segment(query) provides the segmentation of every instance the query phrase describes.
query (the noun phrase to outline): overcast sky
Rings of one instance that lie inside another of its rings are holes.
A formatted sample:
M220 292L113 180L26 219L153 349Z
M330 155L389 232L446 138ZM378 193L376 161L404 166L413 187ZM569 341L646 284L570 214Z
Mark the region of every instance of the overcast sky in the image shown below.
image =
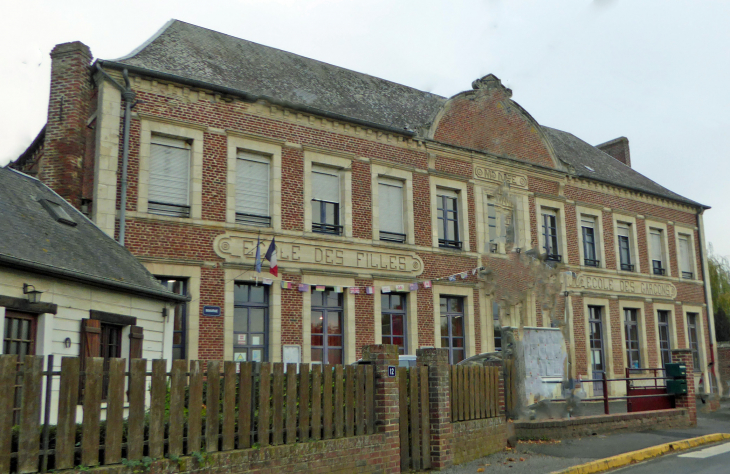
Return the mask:
M621 136L629 137L633 167L671 190L712 207L705 215L707 239L719 254L730 256L730 162L725 143L730 132L730 2L705 0L587 0L381 1L293 0L243 1L133 0L114 2L76 0L26 1L4 6L0 22L0 90L4 91L0 108L0 167L20 155L45 123L49 90L50 51L56 43L78 40L88 44L95 58L113 59L129 53L173 18L446 96L468 89L474 79L493 72L513 91L513 97L541 124L568 131L594 145Z

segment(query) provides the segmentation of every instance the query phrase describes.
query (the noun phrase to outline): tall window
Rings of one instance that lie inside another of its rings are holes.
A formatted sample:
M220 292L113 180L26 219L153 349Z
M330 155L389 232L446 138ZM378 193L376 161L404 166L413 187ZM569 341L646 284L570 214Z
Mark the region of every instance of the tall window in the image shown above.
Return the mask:
M596 244L596 234L595 230L596 226L596 219L592 216L581 216L581 226L583 242L584 258L584 266L598 267L601 262L597 259Z
M333 169L321 167L313 167L312 172L312 200L311 204L312 210L312 231L327 234L342 235L343 226L340 223L341 219L340 200L340 175L338 171Z
M108 394L109 384L109 377L108 373L111 359L121 357L122 330L124 326L115 324L101 323L100 352L100 356L105 360L103 361L104 373L102 387L102 398L106 399Z
M658 275L665 275L666 271L663 262L663 253L662 251L663 247L662 230L651 228L650 231L650 248L653 274Z
M406 237L404 221L404 181L381 177L378 180L379 220L379 239L385 241L403 243L406 241Z
M620 261L620 270L634 272L634 265L632 264L630 238L630 224L619 222L617 226L618 228L618 238Z
M396 345L399 349L399 354L407 354L406 308L406 299L405 295L399 294L381 294L381 301L382 343Z
M699 342L697 326L698 318L698 313L687 313L688 325L689 347L692 353L695 374L696 373L701 371L700 366Z
M35 315L10 311L6 310L4 325L3 354L8 354L17 355L19 358L18 363L22 364L22 357L28 355L35 355L36 339L36 329L37 319ZM14 388L13 424L19 424L20 410L22 398L23 377L20 373L16 378ZM11 387L4 387L8 391Z
M186 359L186 342L187 320L187 303L180 303L175 306L173 316L173 352L172 350L173 359ZM161 284L174 293L181 295L187 295L187 280L170 278L158 278Z
M270 159L265 156L239 150L237 157L236 168L236 222L242 224L269 227L271 223L269 204L270 194Z
M692 255L689 235L683 234L679 234L679 259L681 275L683 279L693 279L692 260Z
M330 289L323 291L317 291L313 288L311 299L311 363L332 364L343 364L343 315L344 311L343 302L343 294Z
M448 248L461 249L462 243L460 239L459 228L458 199L458 195L455 191L438 188L437 193L437 207L439 247Z
M492 304L493 321L494 333L494 341L495 351L502 351L502 338L500 316L500 309L499 304L495 300Z
M465 355L464 334L464 298L453 296L441 296L440 301L441 344L441 347L449 349L449 364L455 364L463 360Z
M667 363L671 363L671 354L670 331L669 322L670 312L665 310L658 310L658 328L659 344L662 366L665 366Z
M638 315L638 309L624 309L625 323L626 355L627 364L629 368L641 368L639 338Z
M493 253L504 253L506 250L506 245L508 241L508 234L512 233L511 237L514 238L514 230L512 226L512 204L506 199L499 195L495 196L486 196L487 219L488 235L486 252Z
M602 307L596 306L589 306L590 346L591 355L592 379L600 379L606 370L605 364L604 349ZM594 394L603 394L602 383L598 383L594 382Z
M190 144L183 140L159 136L152 136L150 148L150 159L148 201L148 212L167 216L190 217L190 204L189 178L191 150Z
M557 222L557 211L550 209L542 209L542 233L544 244L544 248L547 260L560 262L562 257L559 252Z
M247 283L236 283L234 287L234 314L233 343L234 361L243 362L247 361L260 362L268 360L268 286L258 285Z

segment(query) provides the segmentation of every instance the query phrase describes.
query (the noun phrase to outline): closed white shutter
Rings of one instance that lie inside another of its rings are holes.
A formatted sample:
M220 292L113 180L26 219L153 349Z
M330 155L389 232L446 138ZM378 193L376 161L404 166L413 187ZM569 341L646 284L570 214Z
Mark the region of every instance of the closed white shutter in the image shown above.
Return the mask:
M326 201L340 204L340 177L338 171L332 169L317 167L313 167L312 172L312 196L314 200Z
M679 235L680 258L681 272L692 272L691 265L691 258L689 241L689 237L684 235Z
M661 231L656 229L650 229L651 261L662 261L662 244Z
M150 150L149 186L148 201L183 206L189 206L189 179L190 157L190 147L185 141L163 137L154 136L152 140Z
M456 191L448 189L438 188L437 189L437 196L445 196L451 198L457 198L458 200L458 194Z
M582 215L581 218L581 225L582 227L586 227L594 230L595 232L595 219L594 217Z
M617 228L618 226L618 235L620 236L629 237L629 225L627 224L622 223L618 223Z
M270 162L266 157L246 152L239 152L236 167L236 212L239 213L260 216L269 216L269 174Z
M403 199L403 182L391 179L381 178L380 177L378 187L380 230L386 232L404 234L403 215L404 200Z

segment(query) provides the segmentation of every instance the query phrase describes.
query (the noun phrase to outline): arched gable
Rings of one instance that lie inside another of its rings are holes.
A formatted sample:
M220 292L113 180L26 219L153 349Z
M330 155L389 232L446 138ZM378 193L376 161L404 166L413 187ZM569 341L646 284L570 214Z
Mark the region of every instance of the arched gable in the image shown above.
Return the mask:
M560 163L540 126L524 109L511 99L512 91L504 87L496 76L491 74L472 82L473 90L459 93L448 100L436 117L429 131L429 138L439 142L514 158L553 168L560 168Z

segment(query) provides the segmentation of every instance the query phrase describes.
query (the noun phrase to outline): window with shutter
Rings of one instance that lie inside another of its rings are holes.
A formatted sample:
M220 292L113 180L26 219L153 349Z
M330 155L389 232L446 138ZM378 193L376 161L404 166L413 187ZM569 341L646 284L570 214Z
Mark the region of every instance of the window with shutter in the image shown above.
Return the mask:
M630 238L630 225L626 223L618 223L618 238L620 261L620 269L626 271L634 271L634 265L632 264Z
M150 152L148 203L148 213L179 217L190 217L189 191L190 145L182 140L159 136L153 136L151 141Z
M80 370L83 372L86 368L86 362L88 358L100 356L100 351L101 321L93 319L81 319L81 325L80 364ZM85 383L85 379L83 375L79 378L79 396L78 403L82 403Z
M337 170L321 167L313 167L311 184L312 188L312 232L341 235L344 227L340 224L340 174Z
M662 237L662 231L659 229L652 229L650 231L650 246L653 274L658 275L665 275L665 269L663 264Z
M688 235L680 234L679 237L679 257L680 269L682 278L688 279L692 279L693 277L691 254L690 238Z
M378 182L379 216L379 222L380 240L393 242L404 243L406 239L404 220L404 185L403 181L386 178L381 177Z
M239 151L236 166L236 222L242 224L261 226L267 227L271 226L271 221L269 205L270 193L270 159L264 156L248 152Z
M584 265L587 266L598 267L601 262L597 259L596 236L596 219L592 216L581 216L581 228L583 241L584 259Z

